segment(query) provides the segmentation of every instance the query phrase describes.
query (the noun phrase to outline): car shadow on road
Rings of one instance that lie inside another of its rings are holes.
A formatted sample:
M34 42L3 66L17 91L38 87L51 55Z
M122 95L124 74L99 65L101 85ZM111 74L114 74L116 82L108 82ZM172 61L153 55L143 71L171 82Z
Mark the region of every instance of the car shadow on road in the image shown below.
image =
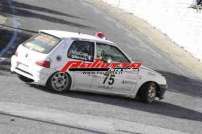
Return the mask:
M176 74L169 72L161 71L157 71L160 73L165 76L169 87L169 91L174 92L176 92L191 96L196 97L202 97L202 81L200 80L192 79L188 77Z
M92 29L92 28L93 27L82 24L80 24L75 22L67 21L66 19L58 18L51 16L51 14L62 15L68 17L74 18L78 18L82 19L80 17L68 14L63 13L49 9L35 6L30 5L18 2L12 1L11 3L13 7L13 11L11 8L11 6L9 2L7 1L0 1L0 13L7 16L7 15L12 16L12 15L26 17L31 18L35 18L39 19L44 20L55 23L63 24L67 25L81 28ZM46 13L46 14L49 13L49 15L45 15L45 14L44 13ZM43 14L40 12L44 12Z
M85 99L87 100L105 104L109 105L118 106L131 109L147 112L157 114L166 116L171 117L185 119L189 120L198 121L202 122L202 113L197 111L180 106L165 102L161 101L155 101L154 103L150 104L143 103L133 99L120 97L116 96L104 95L95 94L91 93L87 93L81 92L71 91L64 94L60 94L60 95L68 97L76 98L81 99ZM33 85L31 86L36 88L36 89L45 91L49 93L56 94L58 93L53 92L50 90L44 87Z

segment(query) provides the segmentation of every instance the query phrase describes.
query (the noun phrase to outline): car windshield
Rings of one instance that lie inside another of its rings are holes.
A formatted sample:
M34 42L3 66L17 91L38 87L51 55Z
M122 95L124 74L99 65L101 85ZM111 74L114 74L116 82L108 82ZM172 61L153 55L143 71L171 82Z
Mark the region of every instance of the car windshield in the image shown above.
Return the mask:
M46 54L50 52L60 41L60 39L54 36L49 35L47 34L41 33L33 37L24 43L24 46L32 50L42 53L46 53Z

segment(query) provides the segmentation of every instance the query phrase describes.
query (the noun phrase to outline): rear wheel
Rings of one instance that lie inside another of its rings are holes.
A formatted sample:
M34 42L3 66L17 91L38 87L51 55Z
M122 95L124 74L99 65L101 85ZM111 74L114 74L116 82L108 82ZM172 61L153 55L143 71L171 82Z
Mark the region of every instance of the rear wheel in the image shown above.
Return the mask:
M70 77L67 73L57 72L53 74L50 78L48 82L48 87L54 91L60 93L61 93L65 92L69 90L71 85L71 79Z
M138 95L138 98L139 96L141 100L147 103L151 103L155 100L157 92L157 84L153 82L151 82L144 84L140 89L140 91Z

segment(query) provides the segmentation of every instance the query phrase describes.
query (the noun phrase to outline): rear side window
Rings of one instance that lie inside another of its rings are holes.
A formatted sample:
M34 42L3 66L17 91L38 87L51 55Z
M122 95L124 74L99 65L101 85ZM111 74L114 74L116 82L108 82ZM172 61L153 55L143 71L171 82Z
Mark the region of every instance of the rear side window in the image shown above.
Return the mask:
M76 59L86 61L93 61L94 53L94 44L93 42L83 41L74 41L70 47L67 54L68 58Z
M24 45L25 47L38 52L47 54L48 53L60 42L60 38L57 38L57 37L42 33L39 34L33 37L24 43Z

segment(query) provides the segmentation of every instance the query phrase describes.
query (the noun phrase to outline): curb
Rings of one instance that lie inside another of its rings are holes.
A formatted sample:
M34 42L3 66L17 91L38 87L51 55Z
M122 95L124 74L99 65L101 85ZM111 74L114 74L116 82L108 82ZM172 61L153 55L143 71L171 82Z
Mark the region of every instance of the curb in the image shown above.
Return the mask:
M21 118L33 120L52 124L66 126L84 130L98 133L123 134L185 134L185 133L178 131L168 129L155 126L146 125L134 122L110 118L101 117L89 115L71 113L69 112L52 109L41 107L39 107L23 104L4 102L0 102L0 114L15 116Z

